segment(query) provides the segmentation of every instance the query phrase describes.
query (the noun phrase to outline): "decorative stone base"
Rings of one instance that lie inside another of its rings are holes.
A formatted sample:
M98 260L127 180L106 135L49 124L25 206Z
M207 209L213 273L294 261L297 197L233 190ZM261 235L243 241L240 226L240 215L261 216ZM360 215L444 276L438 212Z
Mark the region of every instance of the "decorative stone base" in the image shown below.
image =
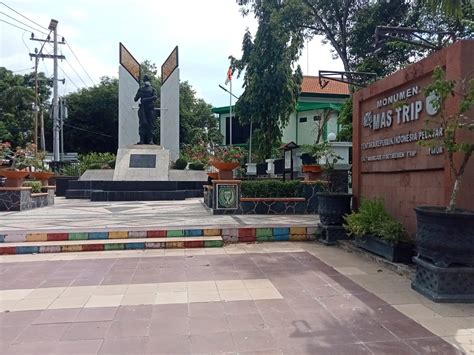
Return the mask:
M170 152L157 145L134 145L129 147L119 149L117 155L113 178L114 181L169 181Z
M22 211L46 206L54 204L54 196L55 186L49 186L42 189L47 192L33 194L30 187L8 188L0 188L0 211Z
M324 244L329 246L337 244L338 240L342 240L347 239L347 233L343 227L341 226L325 225L320 223L318 226L320 237L320 241Z
M415 290L431 300L435 302L446 303L474 303L474 267L449 267L445 268L439 267L415 256L413 259L417 267L415 280L412 283L411 287Z

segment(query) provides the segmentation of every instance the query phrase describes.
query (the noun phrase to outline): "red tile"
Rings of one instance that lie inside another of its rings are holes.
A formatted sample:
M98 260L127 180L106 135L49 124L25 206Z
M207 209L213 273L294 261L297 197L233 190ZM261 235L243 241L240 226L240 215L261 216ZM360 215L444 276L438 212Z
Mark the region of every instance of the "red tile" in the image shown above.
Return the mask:
M14 247L4 247L0 248L0 255L4 255L9 254L9 255L14 254L16 254L16 248Z
M204 241L185 241L184 243L184 247L187 248L200 248L204 247Z
M147 231L147 238L165 238L166 236L166 231Z
M238 231L238 235L240 241L240 237L256 237L256 229L254 228L240 228Z
M67 241L68 239L68 233L48 233L47 236L47 240L50 241Z
M104 250L104 245L102 244L85 244L83 245L82 246L82 251L100 251Z
M240 236L239 234L238 241L241 242L256 242L256 237L254 236Z

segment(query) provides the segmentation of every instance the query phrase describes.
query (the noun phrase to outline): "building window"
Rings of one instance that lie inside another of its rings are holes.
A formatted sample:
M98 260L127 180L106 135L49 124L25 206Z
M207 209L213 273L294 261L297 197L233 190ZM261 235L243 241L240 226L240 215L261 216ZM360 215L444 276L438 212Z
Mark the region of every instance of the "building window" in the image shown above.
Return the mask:
M313 120L316 122L320 122L321 120L321 116L319 115L317 115L313 117Z
M250 124L243 124L245 125L240 124L239 118L233 115L232 120L232 144L245 144L249 138L250 134ZM225 143L226 145L230 144L230 121L229 117L226 117L226 136ZM255 129L259 125L253 125Z
M307 117L301 117L300 119L299 117L299 122L302 123L307 122Z

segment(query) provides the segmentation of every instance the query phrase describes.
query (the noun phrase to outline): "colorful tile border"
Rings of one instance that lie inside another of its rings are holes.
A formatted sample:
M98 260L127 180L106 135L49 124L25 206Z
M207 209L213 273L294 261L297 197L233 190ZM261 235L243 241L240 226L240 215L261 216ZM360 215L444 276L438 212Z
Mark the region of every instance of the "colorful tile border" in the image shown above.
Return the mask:
M155 249L220 247L225 243L250 243L276 241L310 241L316 239L318 231L317 227L298 227L255 228L194 229L180 230L121 231L91 232L53 233L7 233L0 235L0 254L22 254L91 251L114 250ZM12 247L8 246L8 242L45 242L45 246L24 246ZM54 245L54 241L80 241L83 240L94 240L98 243L87 244ZM203 240L175 241L167 238L185 238L199 237ZM117 240L117 243L103 243L102 240L112 240ZM221 235L222 240L206 240L206 238L214 238ZM141 242L132 242L132 238L142 238ZM155 238L149 242L143 242L143 238ZM156 238L163 238L163 242L156 241ZM120 240L127 240L126 244Z

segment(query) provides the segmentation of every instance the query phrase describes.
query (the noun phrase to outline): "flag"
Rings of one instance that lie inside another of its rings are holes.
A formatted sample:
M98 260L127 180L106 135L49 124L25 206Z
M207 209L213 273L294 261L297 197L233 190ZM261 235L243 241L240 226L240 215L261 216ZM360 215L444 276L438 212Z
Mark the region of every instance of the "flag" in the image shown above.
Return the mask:
M233 75L232 68L233 67L229 67L229 68L227 72L227 76L225 82L226 86L230 81L231 83L232 77L232 73Z

